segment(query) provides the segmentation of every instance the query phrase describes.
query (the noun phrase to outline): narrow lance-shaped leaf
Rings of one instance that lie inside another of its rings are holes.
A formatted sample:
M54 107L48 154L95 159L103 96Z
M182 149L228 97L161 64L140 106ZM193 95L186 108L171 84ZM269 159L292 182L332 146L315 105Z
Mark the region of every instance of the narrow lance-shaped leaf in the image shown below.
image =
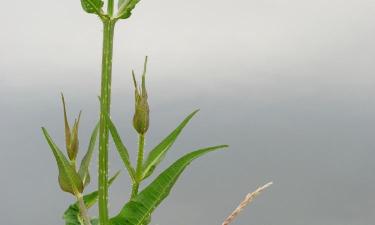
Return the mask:
M174 143L177 138L183 129L191 119L199 110L196 110L190 114L180 123L178 127L174 130L159 144L152 150L150 152L144 164L143 175L143 179L144 179L151 175L155 168L163 159L165 155L170 148Z
M89 184L90 180L89 167L95 145L99 128L99 122L95 127L91 135L91 136L87 152L83 158L80 165L79 172L78 172L83 182L84 186L88 186L86 185Z
M134 9L136 5L140 0L119 0L118 8L118 12L116 18L119 19L126 19L130 17L133 9Z
M81 0L81 4L83 9L88 13L92 13L94 14L101 15L101 10L104 4L105 3L101 0Z
M198 150L187 154L178 160L163 172L149 185L134 198L127 203L125 205L122 209L119 214L111 219L111 225L141 225L146 222L149 217L156 207L169 195L170 191L174 185L180 175L189 164L195 159L209 152L222 148L227 147L226 145L220 145L222 146L217 146Z
M42 129L45 137L55 157L58 166L59 174L59 183L62 190L73 194L74 195L78 193L76 192L82 193L83 189L83 184L78 174L70 164L65 155L61 152L57 146L53 141L45 128L43 127Z
M80 216L79 207L77 202L74 202L76 203L70 205L66 211L64 213L63 219L65 220L65 224L68 225L81 225L80 220ZM83 196L83 199L87 209L91 208L97 201L98 199L98 191L95 191L91 193ZM109 185L111 185L121 172L119 170L116 174L109 179ZM95 219L92 220L92 225L97 224L98 221Z
M130 177L132 180L133 182L135 179L135 171L131 164L129 157L129 154L127 149L123 143L114 124L110 118L108 116L108 127L110 131L112 138L115 144L117 150L128 172Z

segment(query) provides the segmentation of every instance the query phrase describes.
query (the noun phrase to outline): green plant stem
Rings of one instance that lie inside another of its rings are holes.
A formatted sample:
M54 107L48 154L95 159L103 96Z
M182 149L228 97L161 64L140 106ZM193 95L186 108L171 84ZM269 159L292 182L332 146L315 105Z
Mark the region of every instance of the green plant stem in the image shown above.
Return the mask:
M132 185L131 200L133 198L138 194L139 184L136 180Z
M82 218L85 225L91 225L91 223L90 219L88 215L87 209L84 202L82 194L77 194L76 196L78 203L78 205L81 217Z
M108 4L107 9L108 14L111 18L113 16L114 4L114 0L108 0Z
M139 134L138 153L137 163L136 172L136 178L132 186L132 191L131 198L135 197L138 193L139 185L142 180L142 175L144 150L145 137L144 134Z
M138 155L136 171L136 177L139 183L141 181L142 175L142 168L143 162L144 148L145 138L144 134L140 134L139 136L138 151Z
M113 48L113 41L115 22L109 18L103 18L103 41L102 64L101 90L100 107L100 120L99 143L99 176L98 180L99 192L99 220L101 225L109 225L108 212L108 139L109 135L108 126L108 120L110 113L111 87L112 62Z

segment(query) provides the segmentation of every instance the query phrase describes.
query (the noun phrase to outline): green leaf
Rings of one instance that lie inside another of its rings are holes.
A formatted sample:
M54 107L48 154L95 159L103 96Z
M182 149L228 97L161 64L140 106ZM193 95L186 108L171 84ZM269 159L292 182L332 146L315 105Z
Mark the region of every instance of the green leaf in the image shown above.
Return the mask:
M126 19L130 17L133 9L134 9L136 5L140 0L119 0L118 8L118 12L116 18L119 19Z
M94 14L101 15L101 8L103 7L104 3L102 0L81 0L81 4L83 9L88 13L92 13Z
M66 225L81 225L80 220L81 220L79 210L78 204L77 202L73 204L69 206L69 207L64 213L63 219L65 220ZM88 210L90 208L97 202L98 198L98 191L95 191L91 193L84 196L83 197L84 202ZM119 170L115 175L111 177L109 181L109 185L111 185L118 176L120 172ZM97 219L93 219L92 221L92 225L97 224L98 224L98 220Z
M83 221L80 216L79 208L77 204L73 204L69 206L69 207L65 212L63 216L63 218L65 221L65 225L80 225L84 224ZM92 225L97 224L98 224L98 220L96 219L92 219L91 222Z
M178 160L163 172L149 185L135 197L127 203L125 205L122 209L119 214L110 220L112 225L140 225L146 222L156 207L169 195L170 191L174 185L180 175L189 164L195 159L211 151L218 150L216 149L227 147L226 145L222 145L198 150L187 154Z
M163 159L168 151L174 143L178 136L181 132L183 129L191 119L199 110L196 110L190 114L180 123L178 127L174 130L159 144L149 153L144 165L142 179L145 179L151 175L155 168Z
M82 193L83 189L83 184L80 177L73 167L64 155L53 141L45 128L43 126L42 130L45 137L55 157L58 166L59 174L59 183L62 190L66 192L72 193L74 195L78 193L76 192Z
M78 172L83 182L84 186L88 186L86 185L89 184L90 180L89 170L89 166L92 156L96 141L99 128L99 122L95 127L91 135L91 136L87 152L83 158L81 162L80 167Z
M135 181L135 171L131 164L128 151L122 141L114 124L110 118L108 116L108 129L109 129L113 140L115 144L117 150L127 170L132 181Z
M80 225L82 224L78 216L80 214L78 206L74 204L75 205L70 205L69 207L64 214L63 219L65 220L65 224L68 225Z

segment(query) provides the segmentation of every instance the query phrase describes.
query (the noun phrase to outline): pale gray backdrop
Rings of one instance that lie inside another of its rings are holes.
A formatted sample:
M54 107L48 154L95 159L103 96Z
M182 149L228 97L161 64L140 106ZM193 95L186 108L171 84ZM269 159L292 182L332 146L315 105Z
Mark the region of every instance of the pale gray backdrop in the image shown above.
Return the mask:
M375 2L371 0L247 0L229 1L217 0L195 1L171 0L142 0L129 20L118 23L115 40L113 88L113 116L134 155L136 137L131 128L131 119L133 111L133 93L130 72L133 67L139 74L145 54L150 55L148 81L152 115L147 150L152 147L192 110L200 107L201 111L190 123L157 172L185 153L203 146L226 143L231 146L229 150L210 154L192 164L177 183L169 198L156 210L152 224L167 225L219 225L246 193L271 180L276 183L249 207L234 224L239 225L354 225L373 225L375 220L375 139ZM73 198L61 192L57 184L57 171L53 157L40 131L42 125L46 126L59 145L63 147L63 128L62 111L59 93L65 92L71 120L81 108L83 112L80 136L82 148L86 148L89 134L97 118L101 43L101 25L95 16L84 14L78 0L60 1L56 0L10 1L1 0L0 27L0 141L1 145L0 168L0 225L53 225L62 224L61 215ZM129 193L129 180L125 171L110 190L111 212L116 213ZM123 167L116 153L111 149L111 173ZM97 168L93 165L92 172L95 178ZM97 185L94 179L91 190Z

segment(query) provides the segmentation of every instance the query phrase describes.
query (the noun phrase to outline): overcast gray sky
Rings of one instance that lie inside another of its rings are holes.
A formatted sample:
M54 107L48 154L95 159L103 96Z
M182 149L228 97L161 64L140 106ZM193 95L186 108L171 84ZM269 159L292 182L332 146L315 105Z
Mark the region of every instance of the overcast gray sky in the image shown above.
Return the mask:
M118 23L115 40L113 87L113 117L127 142L134 158L136 136L130 127L133 110L133 92L130 74L132 68L140 72L145 54L149 56L148 84L151 110L151 126L146 148L152 148L189 113L197 108L202 109L188 126L157 171L161 171L181 155L196 148L225 143L232 146L226 151L212 153L196 161L186 170L168 198L154 213L152 225L219 225L246 193L269 181L274 181L274 185L243 212L233 225L324 225L373 225L375 220L375 139L375 0L247 0L229 1L217 0L195 1L171 0L142 0L129 20ZM86 148L89 134L95 123L98 113L97 97L100 83L101 25L97 18L82 11L78 0L60 1L56 0L10 1L0 0L3 9L0 15L0 69L1 141L0 173L1 183L0 224L14 225L27 224L40 225L63 224L62 213L73 200L69 195L61 192L57 184L57 169L52 155L41 134L40 126L46 126L59 145L63 146L63 122L59 94L62 90L66 95L70 119L83 109L80 137L82 150ZM129 182L125 171L111 189L110 200L111 213L115 214L128 197ZM111 173L122 168L122 164L113 148L111 154ZM94 164L91 170L94 178L97 169ZM97 185L94 179L91 190Z

